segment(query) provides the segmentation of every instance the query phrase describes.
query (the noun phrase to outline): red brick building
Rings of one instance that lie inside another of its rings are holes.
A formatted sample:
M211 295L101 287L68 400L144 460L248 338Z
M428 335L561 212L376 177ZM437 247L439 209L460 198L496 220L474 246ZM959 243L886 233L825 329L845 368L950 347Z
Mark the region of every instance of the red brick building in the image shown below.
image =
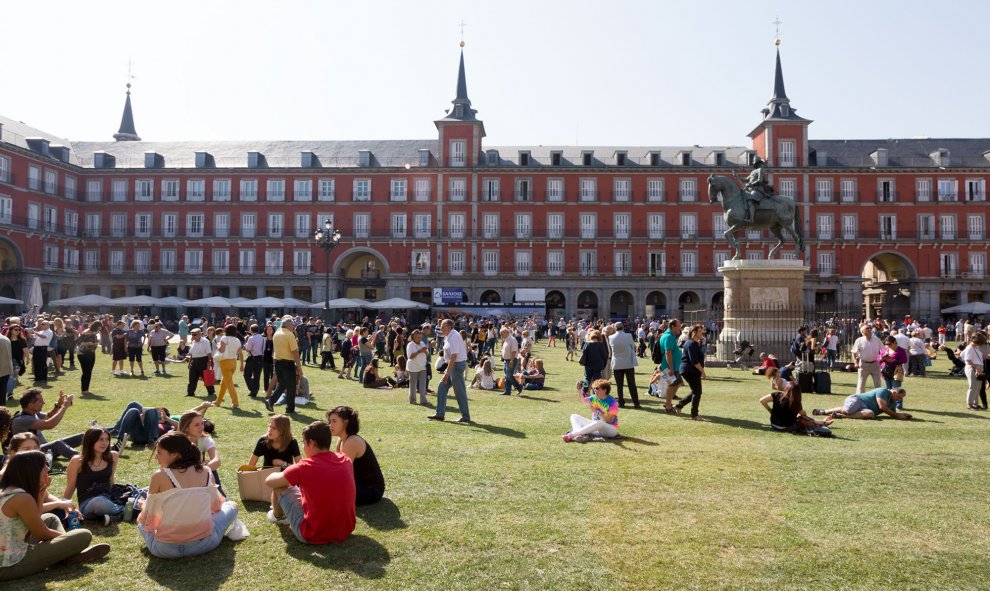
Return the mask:
M707 176L746 174L756 154L768 161L776 192L794 197L800 205L807 244L806 307L857 309L866 304L871 313L936 318L939 308L987 297L986 180L990 173L990 139L810 140L810 121L797 115L786 94L778 51L772 95L746 146L527 146L497 147L484 144L485 128L469 100L462 52L453 107L436 124L438 137L421 140L372 141L158 142L141 140L136 131L128 92L122 123L114 142L71 142L0 116L0 295L25 299L32 279L39 276L47 300L89 293L115 297L130 295L324 298L325 253L313 245L312 232L328 218L345 238L331 256L331 296L381 299L399 296L430 303L434 288L462 289L465 302L512 302L518 288L541 288L553 313L629 316L720 306L722 283L716 268L731 254L723 237L722 207L707 200ZM746 245L747 257L765 258L770 243L755 235Z

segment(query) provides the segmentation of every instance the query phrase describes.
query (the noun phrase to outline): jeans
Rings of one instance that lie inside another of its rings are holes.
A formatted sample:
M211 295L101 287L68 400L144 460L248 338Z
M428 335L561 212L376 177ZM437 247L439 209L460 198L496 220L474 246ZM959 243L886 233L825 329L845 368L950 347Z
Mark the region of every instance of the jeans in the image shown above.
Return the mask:
M159 423L160 417L157 408L146 408L136 401L132 401L125 408L120 418L114 426L109 429L112 435L119 437L126 433L134 443L151 443L157 440L160 433Z
M46 526L61 533L57 538L30 545L22 561L10 566L0 568L0 581L12 580L38 573L86 549L92 541L92 534L89 530L81 528L66 532L58 517L47 512L41 516Z
M623 395L624 383L628 377L628 383L630 398L635 406L639 407L638 391L635 380L635 368L628 368L624 369L613 369L613 375L616 381L618 400L621 407L625 404Z
M220 511L212 515L214 529L213 533L202 539L190 542L173 544L174 543L155 542L153 533L145 531L142 524L138 524L139 531L144 538L149 551L154 556L161 558L179 558L204 554L218 547L227 531L237 518L238 508L235 503L228 501L223 503Z
M41 446L41 451L45 452L50 451L56 456L71 458L80 453L73 448L80 446L84 435L80 433L69 437L49 442Z
M81 369L81 391L85 393L89 391L93 368L95 364L95 352L90 353L80 353L78 356L79 362Z
M278 503L290 525L290 528L297 540L303 543L309 543L302 535L300 531L304 516L301 499L301 492L298 486L290 486L278 497Z
M923 377L927 374L925 369L924 362L926 358L926 354L909 355L909 365L908 374Z
M299 345L300 363L307 363L308 361L310 348L307 340L305 344L301 343Z
M590 387L593 382L598 379L601 378L602 368L593 369L585 365L585 380L586 384Z
M463 420L471 420L468 406L467 391L464 376L467 366L467 361L456 361L450 369L449 375L449 379L440 383L437 390L437 398L436 415L444 418L446 409L448 391L453 388Z
M690 394L681 400L677 406L679 408L684 408L689 402L691 405L691 416L694 417L698 416L700 401L702 394L702 383L700 374L692 373L690 374L686 373L681 375L690 388Z
M261 356L249 356L245 362L244 378L248 391L250 397L255 397L259 391L263 360Z
M409 403L416 403L416 393L419 392L419 399L420 403L425 404L427 401L427 373L426 370L414 372L409 372Z
M513 359L514 360L503 360L503 367L505 376L505 380L503 393L506 395L510 394L515 382L514 374L517 360ZM522 387L517 384L516 385L517 392L522 393Z
M357 359L357 379L359 382L363 382L364 373L367 366L371 363L374 354L360 354Z
M93 519L102 518L104 514L114 517L122 515L125 506L113 503L108 497L100 495L88 499L79 506L80 511L85 519Z

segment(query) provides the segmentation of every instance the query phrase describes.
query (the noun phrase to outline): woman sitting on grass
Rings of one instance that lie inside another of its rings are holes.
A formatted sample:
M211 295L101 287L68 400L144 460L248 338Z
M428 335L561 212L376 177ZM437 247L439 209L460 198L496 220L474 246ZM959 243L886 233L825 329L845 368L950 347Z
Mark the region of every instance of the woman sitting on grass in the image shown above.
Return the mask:
M337 406L326 413L332 435L340 438L335 451L346 454L352 461L356 488L356 505L372 504L378 502L384 494L385 482L379 463L370 445L359 434L359 420L357 411L348 406Z
M592 383L592 392L590 396L586 395L583 381L577 381L577 391L582 403L586 404L592 410L592 420L577 414L572 414L570 418L572 429L562 437L565 442L583 442L592 437L614 438L618 436L618 402L610 393L610 384L608 380L598 379Z
M182 433L172 432L158 439L155 451L155 458L161 468L152 475L147 499L144 503L138 519L138 528L151 554L160 558L177 558L200 555L215 549L229 528L231 539L243 539L244 526L237 519L238 505L224 499L214 482L211 470L204 470L199 449Z
M379 372L379 358L373 358L365 369L363 379L363 384L365 388L376 389L388 389L394 387L395 383L394 379L380 377Z
M497 387L491 360L489 357L484 357L476 369L474 377L470 385L471 388L478 388L484 390L493 390Z
M520 375L518 377L524 385L523 388L526 390L539 390L543 389L545 383L546 373L544 367L544 363L542 359L533 359L530 363L530 367Z
M66 485L63 497L71 500L74 491L78 494L79 509L85 519L101 520L104 525L109 525L111 521L120 521L124 510L124 506L116 504L107 496L110 492L119 456L116 451L111 451L110 432L100 427L91 427L84 434L82 444L82 453L73 457L68 464Z
M267 433L259 439L252 455L249 460L248 464L253 467L257 465L259 458L263 460L262 467L276 467L282 469L301 460L301 453L297 440L292 436L290 418L285 415L279 414L274 416L269 420Z
M22 432L12 437L8 447L8 454L4 457L6 461L3 469L0 469L0 478L2 478L10 459L20 452L31 451L40 451L41 447L40 441L37 436L29 432ZM41 512L54 514L64 524L67 520L68 513L75 510L75 503L70 499L60 499L51 494L46 488L43 494Z
M110 546L106 544L91 546L92 536L91 531L81 528L66 532L56 516L42 513L42 504L51 481L46 457L41 451L24 451L11 457L0 480L0 547L3 551L0 555L0 581L13 580L41 572L57 563L70 564L94 561L106 556L110 550Z
M407 370L407 358L403 355L397 355L395 358L395 366L393 378L395 383L393 387L400 388L405 388L409 386L409 373ZM403 351L405 348L403 345Z
M805 432L816 427L828 427L832 422L832 417L827 417L823 420L819 421L807 416L802 405L802 395L798 383L782 381L778 376L770 377L771 370L776 370L776 368L771 368L766 372L774 391L758 400L771 414L770 424L775 431L789 432Z
M213 438L206 433L204 416L197 409L184 412L180 417L177 428L179 432L188 438L191 443L197 447L204 461L203 465L211 470L215 481L222 495L224 492L217 472L221 464L221 459Z

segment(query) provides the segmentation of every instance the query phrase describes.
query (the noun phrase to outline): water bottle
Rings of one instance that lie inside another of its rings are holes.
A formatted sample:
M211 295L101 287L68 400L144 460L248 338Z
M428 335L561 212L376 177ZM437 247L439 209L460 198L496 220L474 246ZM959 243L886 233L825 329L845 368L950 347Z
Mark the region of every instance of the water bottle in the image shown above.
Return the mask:
M128 498L123 511L123 521L128 523L132 521L134 513L134 498Z
M67 514L66 521L67 525L65 530L70 531L80 528L82 519L80 513L76 510L75 510Z
M49 451L45 451L45 455L48 467L51 468L51 467L53 463L53 452Z

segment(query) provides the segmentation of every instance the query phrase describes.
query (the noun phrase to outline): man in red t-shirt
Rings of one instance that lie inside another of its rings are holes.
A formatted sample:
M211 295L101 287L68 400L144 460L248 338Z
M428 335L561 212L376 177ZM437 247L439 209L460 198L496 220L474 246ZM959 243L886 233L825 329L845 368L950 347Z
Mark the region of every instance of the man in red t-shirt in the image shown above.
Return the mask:
M345 454L330 451L331 433L329 425L322 421L315 421L302 430L304 460L266 478L266 484L273 489L272 501L273 509L268 512L268 519L274 523L291 525L292 531L299 541L310 544L322 544L340 542L353 532L356 523L355 510L356 491L352 461Z

